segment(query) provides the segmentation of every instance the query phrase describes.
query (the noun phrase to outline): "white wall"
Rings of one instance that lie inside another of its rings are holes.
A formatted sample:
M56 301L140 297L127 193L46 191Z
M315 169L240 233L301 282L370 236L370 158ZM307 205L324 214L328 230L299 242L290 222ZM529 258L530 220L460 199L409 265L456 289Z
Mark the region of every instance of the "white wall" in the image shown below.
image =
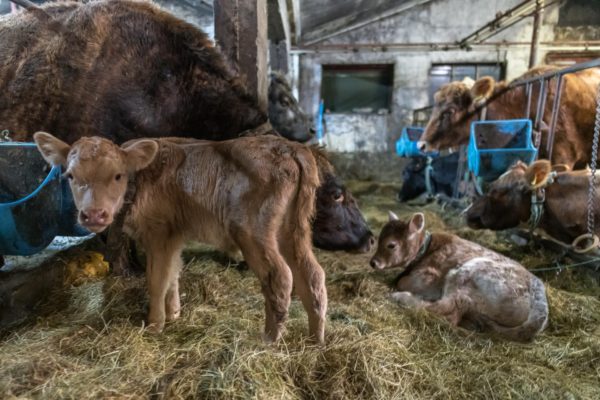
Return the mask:
M505 62L507 78L512 79L528 70L529 46L523 46L477 47L470 51L403 51L390 48L386 52L369 50L310 53L299 54L299 93L302 107L309 113L316 115L320 96L321 68L322 64L360 64L377 63L394 64L394 87L391 114L387 116L367 116L343 114L327 117L327 133L337 138L331 141L331 149L341 151L367 150L372 151L391 151L402 127L410 123L413 109L428 106L429 73L432 63L460 63ZM332 45L364 43L427 43L454 42L471 33L493 19L498 11L504 11L518 4L522 0L435 0L427 4L413 8L395 16L326 40L322 44ZM514 42L530 42L532 33L532 18L528 18L490 39L491 42L509 41ZM554 37L553 28L558 18L558 11L555 7L545 11L543 24L540 34L541 41L552 41ZM543 60L545 53L540 50L537 60ZM364 144L365 139L374 143ZM354 133L350 131L354 125Z

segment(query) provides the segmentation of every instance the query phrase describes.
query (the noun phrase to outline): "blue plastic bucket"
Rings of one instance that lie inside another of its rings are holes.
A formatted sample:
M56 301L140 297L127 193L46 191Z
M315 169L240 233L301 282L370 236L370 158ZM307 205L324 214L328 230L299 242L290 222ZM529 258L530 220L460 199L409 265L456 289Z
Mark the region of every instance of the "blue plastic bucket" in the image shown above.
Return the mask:
M418 147L418 143L420 139L424 132L424 128L420 127L403 127L400 137L396 142L396 153L401 157L405 157L426 156L435 157L439 154L436 152L432 152L426 153L421 151Z
M0 143L0 255L32 255L44 249L57 235L74 236L82 236L90 233L76 224L76 212L67 182L61 178L61 168L56 166L52 167L44 161L34 143L14 143Z
M520 160L528 164L535 160L537 151L532 142L532 122L528 119L519 119L515 120L485 121L477 121L472 123L468 148L468 168L474 175L486 181L492 181L508 170L514 163Z

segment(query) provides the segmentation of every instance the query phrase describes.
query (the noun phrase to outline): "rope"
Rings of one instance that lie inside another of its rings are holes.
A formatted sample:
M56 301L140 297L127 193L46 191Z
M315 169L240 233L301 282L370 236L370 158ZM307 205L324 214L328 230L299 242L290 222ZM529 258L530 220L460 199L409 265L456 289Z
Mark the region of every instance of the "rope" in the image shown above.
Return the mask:
M585 261L578 263L566 265L560 265L553 267L545 267L530 269L527 271L534 273L532 272L553 271L561 271L565 269L573 268L583 266L589 264L600 262L600 257L594 259Z

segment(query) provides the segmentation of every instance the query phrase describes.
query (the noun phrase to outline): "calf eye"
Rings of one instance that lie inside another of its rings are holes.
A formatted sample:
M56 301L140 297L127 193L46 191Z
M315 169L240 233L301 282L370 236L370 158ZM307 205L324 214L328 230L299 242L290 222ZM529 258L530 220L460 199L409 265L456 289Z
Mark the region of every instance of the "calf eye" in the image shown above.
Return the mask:
M390 249L394 249L396 247L396 243L392 242L391 242L387 244L387 248Z
M342 193L336 193L332 195L334 196L333 197L334 201L338 203L342 203L344 199L344 197Z
M115 176L115 180L118 181L121 179L122 175L123 174L118 174Z

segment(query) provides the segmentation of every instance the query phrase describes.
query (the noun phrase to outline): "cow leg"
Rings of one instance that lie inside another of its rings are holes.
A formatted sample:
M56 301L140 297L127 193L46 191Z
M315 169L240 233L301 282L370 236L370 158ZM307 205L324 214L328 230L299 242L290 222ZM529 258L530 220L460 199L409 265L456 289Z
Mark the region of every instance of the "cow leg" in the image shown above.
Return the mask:
M291 301L292 283L292 274L289 267L281 255L277 252L276 247L272 240L254 240L244 243L240 241L240 246L245 260L258 277L260 281L263 294L265 298L265 308L266 318L265 325L264 340L269 343L278 341L282 335L284 324L287 318L289 306Z
M157 333L162 331L167 317L167 313L170 313L169 318L173 318L175 313L179 310L178 287L176 281L178 277L181 264L180 256L183 245L183 241L177 238L168 238L168 237L159 242L151 242L145 247L147 250L147 279L150 302L148 321L148 330ZM173 299L177 295L177 302ZM154 237L161 237L161 235L157 235ZM169 304L168 308L165 306Z
M310 247L300 250L297 245L290 249L288 244L282 244L286 258L291 268L293 276L294 288L297 294L300 298L308 315L309 327L309 333L312 339L321 344L324 343L324 336L327 305L327 294L325 282L325 274L322 268L316 259Z

